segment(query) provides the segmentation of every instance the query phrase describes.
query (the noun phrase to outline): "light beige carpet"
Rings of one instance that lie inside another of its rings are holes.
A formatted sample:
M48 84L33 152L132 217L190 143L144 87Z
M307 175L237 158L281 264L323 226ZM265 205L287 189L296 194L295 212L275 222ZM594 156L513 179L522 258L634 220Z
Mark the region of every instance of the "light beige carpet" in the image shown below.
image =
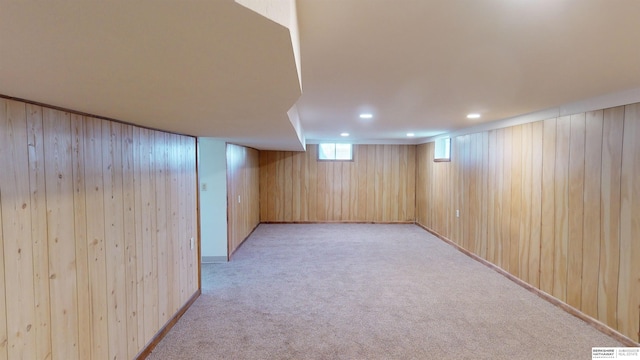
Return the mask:
M266 225L262 223L238 251L230 263L203 265L203 294L150 355L150 359L507 359L591 359L591 346L622 346L614 340L515 284L501 275L464 255L415 225L319 224Z

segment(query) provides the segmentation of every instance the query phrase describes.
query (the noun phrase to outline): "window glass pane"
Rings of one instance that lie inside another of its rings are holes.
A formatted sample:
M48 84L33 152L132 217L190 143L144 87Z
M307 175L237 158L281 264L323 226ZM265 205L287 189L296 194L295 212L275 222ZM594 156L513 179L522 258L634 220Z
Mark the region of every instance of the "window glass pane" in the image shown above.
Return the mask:
M335 159L338 160L352 160L352 148L351 144L336 144L336 155Z
M448 161L450 158L450 138L444 138L440 139L436 139L435 143L434 160L439 161Z
M319 144L319 159L324 160L331 160L335 159L336 144L330 143L332 144Z

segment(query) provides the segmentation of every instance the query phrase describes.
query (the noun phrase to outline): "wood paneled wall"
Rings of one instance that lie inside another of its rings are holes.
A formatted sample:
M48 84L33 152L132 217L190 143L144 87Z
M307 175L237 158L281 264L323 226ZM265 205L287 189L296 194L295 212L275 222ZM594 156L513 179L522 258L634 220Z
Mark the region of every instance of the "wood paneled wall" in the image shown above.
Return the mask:
M323 222L327 221L346 222L413 222L415 218L415 183L416 145L353 145L354 161L317 161L317 145L307 145L307 152L260 151L260 220L264 222Z
M260 222L259 213L259 150L231 144L227 144L227 157L228 227L228 253L230 258L233 253L241 244Z
M567 116L496 130L452 138L452 161L448 163L433 163L433 143L417 146L417 222L431 229L534 286L597 319L639 342L640 306L640 103L625 106Z
M197 247L190 249L190 238L197 239L196 171L195 139L69 113L21 102L0 98L0 314L0 359L132 359L198 289Z

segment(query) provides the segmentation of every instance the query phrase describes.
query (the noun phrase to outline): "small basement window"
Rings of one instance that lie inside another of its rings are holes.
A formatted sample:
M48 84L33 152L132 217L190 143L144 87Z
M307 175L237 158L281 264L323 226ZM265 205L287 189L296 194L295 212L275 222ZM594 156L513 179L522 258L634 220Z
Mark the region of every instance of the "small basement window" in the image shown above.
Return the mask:
M348 161L352 161L353 157L352 144L340 143L322 143L318 145L318 160Z
M434 162L450 162L450 150L451 138L442 138L435 141L434 158Z

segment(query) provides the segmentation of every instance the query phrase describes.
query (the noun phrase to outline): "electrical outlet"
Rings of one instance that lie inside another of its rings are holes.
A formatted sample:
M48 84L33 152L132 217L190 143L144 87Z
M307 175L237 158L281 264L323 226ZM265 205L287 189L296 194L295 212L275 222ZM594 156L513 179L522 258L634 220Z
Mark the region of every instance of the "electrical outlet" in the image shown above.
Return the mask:
M190 240L190 247L193 251L195 243L195 242L193 237L191 237Z
M207 183L202 183L201 186L202 191L207 191Z
M459 218L460 216L460 211L458 210L456 210L456 217Z

